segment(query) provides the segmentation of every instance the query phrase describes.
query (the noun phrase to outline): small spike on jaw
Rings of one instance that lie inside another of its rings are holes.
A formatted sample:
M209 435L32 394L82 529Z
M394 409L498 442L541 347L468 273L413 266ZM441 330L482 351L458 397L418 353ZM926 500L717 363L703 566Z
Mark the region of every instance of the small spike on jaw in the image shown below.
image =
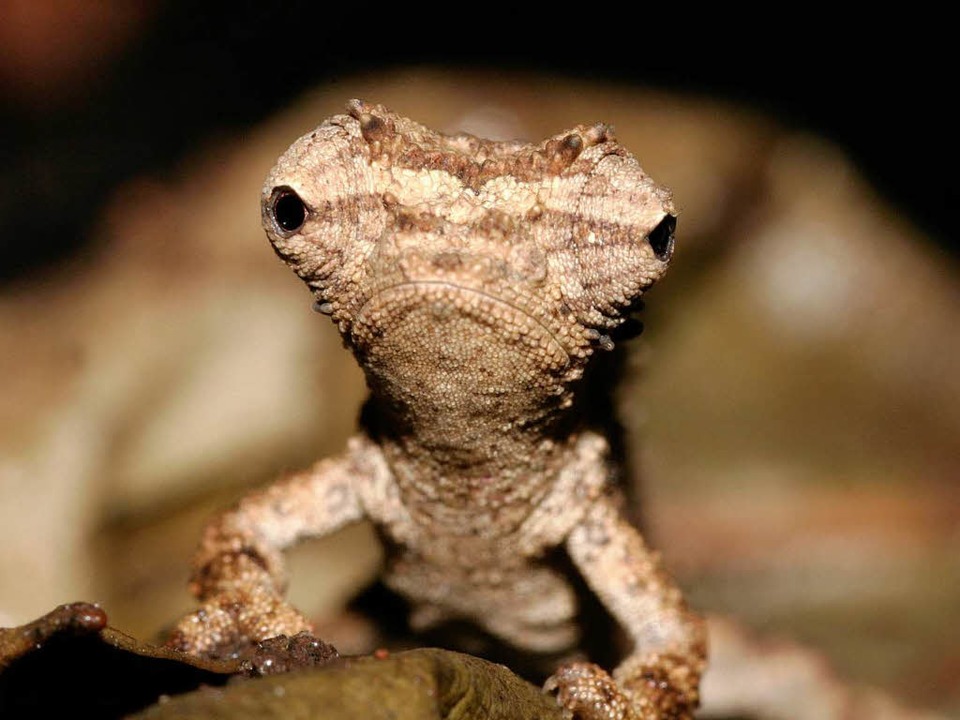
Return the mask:
M587 328L584 332L584 336L587 341L594 344L602 350L607 351L612 351L615 347L615 343L609 334L602 333L594 328Z

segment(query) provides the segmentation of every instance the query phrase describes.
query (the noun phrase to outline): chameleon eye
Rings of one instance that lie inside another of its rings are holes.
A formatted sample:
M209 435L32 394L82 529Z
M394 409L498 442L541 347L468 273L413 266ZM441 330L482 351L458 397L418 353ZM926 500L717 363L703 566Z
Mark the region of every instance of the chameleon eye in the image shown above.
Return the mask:
M676 226L676 217L668 214L649 234L647 239L657 258L662 261L667 261L672 254L674 243L674 234Z
M274 190L270 208L273 219L279 229L286 233L294 233L302 227L307 217L307 207L297 193L288 187L279 187Z

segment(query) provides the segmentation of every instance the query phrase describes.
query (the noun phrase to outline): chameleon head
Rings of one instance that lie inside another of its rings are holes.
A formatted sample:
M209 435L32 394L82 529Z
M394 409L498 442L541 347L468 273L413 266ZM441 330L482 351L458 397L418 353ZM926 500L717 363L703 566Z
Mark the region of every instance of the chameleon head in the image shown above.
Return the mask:
M466 387L479 387L503 400L512 393L525 392L532 405L563 393L563 387L579 377L594 350L613 346L608 334L622 323L645 290L664 274L673 251L676 214L669 192L656 185L604 125L580 126L536 144L488 141L467 135L443 135L373 104L351 101L347 114L334 116L293 144L267 177L262 196L262 218L275 252L313 289L319 311L330 314L363 366L374 390L381 389L397 401L434 394L438 403L457 402Z

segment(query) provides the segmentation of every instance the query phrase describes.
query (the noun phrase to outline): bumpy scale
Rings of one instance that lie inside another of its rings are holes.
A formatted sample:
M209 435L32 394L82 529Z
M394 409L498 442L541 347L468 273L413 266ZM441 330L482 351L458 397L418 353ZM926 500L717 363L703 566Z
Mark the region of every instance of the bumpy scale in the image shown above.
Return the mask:
M692 718L706 655L704 630L635 528L623 517L609 442L583 411L583 374L595 352L612 348L611 334L645 290L664 274L672 253L675 212L669 193L655 184L604 125L580 126L535 145L438 133L376 105L356 101L291 146L266 179L262 200L263 224L276 253L306 282L316 297L315 308L331 316L366 374L370 395L359 432L343 452L250 496L208 525L195 561L192 589L203 605L179 623L170 643L192 653L206 653L235 643L312 629L310 622L285 602L281 550L303 538L321 536L366 516L376 524L389 545L385 582L412 603L412 623L422 628L450 618L469 619L510 644L537 652L556 652L577 644L577 607L570 581L544 560L549 550L562 546L590 588L632 638L633 650L611 675L593 663L576 662L560 667L545 685L577 718Z

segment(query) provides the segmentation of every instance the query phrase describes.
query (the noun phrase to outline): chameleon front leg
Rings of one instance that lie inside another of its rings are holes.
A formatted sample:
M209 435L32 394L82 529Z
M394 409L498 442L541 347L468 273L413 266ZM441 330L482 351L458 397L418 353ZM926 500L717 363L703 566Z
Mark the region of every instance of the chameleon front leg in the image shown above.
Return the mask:
M658 554L648 548L638 531L626 521L611 497L604 496L592 506L567 539L567 550L590 587L629 634L634 644L632 652L614 671L612 676L593 663L577 662L563 666L547 681L546 689L556 692L559 703L582 720L691 720L699 703L699 683L706 664L706 632L703 620L687 609L678 588L662 569Z
M194 558L190 588L201 604L198 610L181 619L166 644L193 654L209 654L279 635L292 635L313 629L310 622L284 600L283 594L286 586L282 550L301 539L326 535L363 516L363 510L354 489L357 479L365 474L363 455L365 444L361 441L352 441L345 455L320 461L307 470L290 475L257 492L243 498L236 506L216 518L205 528L199 548Z

